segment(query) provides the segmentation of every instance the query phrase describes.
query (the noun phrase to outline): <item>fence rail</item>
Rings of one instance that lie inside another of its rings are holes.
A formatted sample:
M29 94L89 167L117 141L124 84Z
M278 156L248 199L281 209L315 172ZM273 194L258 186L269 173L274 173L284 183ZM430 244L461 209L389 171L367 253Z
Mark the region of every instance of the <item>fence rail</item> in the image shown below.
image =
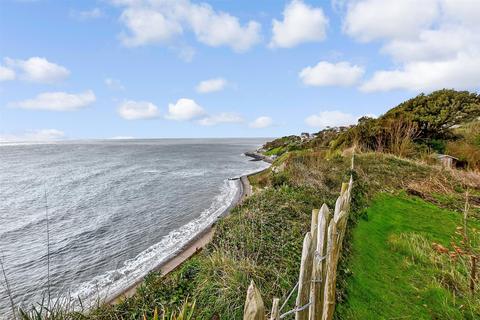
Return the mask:
M343 241L345 234L351 200L351 193L353 186L353 179L351 175L348 183L342 183L340 195L336 201L333 216L325 203L321 208L312 210L311 229L304 237L299 276L299 280L285 300L279 309L280 299L274 297L269 320L279 320L295 314L295 320L332 320L334 311L337 269ZM260 292L252 281L248 289L244 310L244 320L266 320L265 308ZM298 292L294 309L281 313L294 291ZM351 164L352 171L354 167L354 154Z

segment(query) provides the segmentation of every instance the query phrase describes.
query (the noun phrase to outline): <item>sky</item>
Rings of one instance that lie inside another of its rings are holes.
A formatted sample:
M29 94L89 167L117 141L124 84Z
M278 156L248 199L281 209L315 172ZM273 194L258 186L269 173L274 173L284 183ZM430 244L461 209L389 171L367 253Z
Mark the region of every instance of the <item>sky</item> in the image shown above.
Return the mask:
M131 138L272 137L318 131L326 127L353 124L363 115L378 116L406 99L442 88L479 91L480 85L480 0L258 0L254 1L226 0L0 0L0 141Z

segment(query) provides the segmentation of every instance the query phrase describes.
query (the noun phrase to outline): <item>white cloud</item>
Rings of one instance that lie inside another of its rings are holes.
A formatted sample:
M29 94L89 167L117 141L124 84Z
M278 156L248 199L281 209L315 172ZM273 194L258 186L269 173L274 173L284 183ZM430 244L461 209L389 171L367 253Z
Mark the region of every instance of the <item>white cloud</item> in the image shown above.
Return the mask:
M356 65L352 65L348 62L331 63L326 61L321 61L316 66L304 68L299 74L300 79L302 80L304 84L312 86L350 86L356 83L361 78L364 73L364 68Z
M20 71L20 79L33 82L42 83L53 83L58 82L68 77L71 71L60 65L53 63L42 57L32 57L26 60L5 58L5 63L8 67L16 69Z
M260 117L259 117L249 124L251 128L265 128L271 126L273 123L273 119L267 116L262 116Z
M130 31L130 35L124 35L121 37L123 45L130 47L140 46L151 43L166 42L175 36L182 33L183 29L180 23L174 19L170 19L160 12L147 8L128 8L123 11L120 19Z
M0 141L6 142L25 141L34 141L38 142L41 141L46 141L59 140L64 138L65 136L64 132L59 130L53 129L44 129L40 130L34 130L25 132L21 134L0 134Z
M480 6L477 0L440 0L443 12L447 19L451 20L454 22L458 23L475 28L479 28L480 26L478 20L480 13Z
M418 5L418 1L410 0L399 1L393 0L350 0L347 6L347 12L344 22L344 31L351 36L360 41L369 41L378 40L382 41L381 52L390 56L395 64L392 68L374 72L372 77L360 86L361 90L368 92L399 89L415 91L431 91L443 88L468 89L477 89L480 84L480 25L477 20L480 15L480 2L468 0L428 0L422 1L422 5Z
M123 118L127 120L152 119L159 116L159 111L157 106L150 102L142 101L135 101L129 100L124 102L119 106L118 110L118 114Z
M227 13L214 10L209 4L193 4L189 0L167 1L144 0L146 1L114 1L118 5L125 6L120 19L128 29L128 34L123 34L121 38L124 45L133 47L156 43L167 44L186 30L191 30L195 35L198 41L207 45L215 47L222 46L228 46L238 52L244 52L260 41L260 24L254 21L250 21L243 25L239 22L238 18Z
M421 6L417 0L358 0L350 2L344 22L343 30L349 35L360 41L366 42L377 39L382 39L394 37L399 38L408 38L415 37L420 30L431 25L438 16L439 12L438 0L421 0Z
M318 114L312 115L305 119L305 123L311 127L322 129L327 127L331 127L346 126L354 124L358 121L358 117L356 117L350 114L339 111L323 111Z
M245 120L239 115L234 113L221 113L216 115L210 116L203 118L198 121L199 124L205 126L211 126L223 123L241 123Z
M121 82L117 79L111 78L106 78L104 81L105 85L109 88L113 90L124 90L125 88Z
M196 87L196 91L200 93L208 93L223 90L227 84L226 80L222 78L215 78L213 79L205 80L200 82Z
M321 8L314 8L307 5L302 0L292 0L285 8L283 12L283 21L279 21L275 19L272 22L273 27L272 28L273 36L269 47L276 47L289 48L305 42L318 42L324 40L326 36L326 31L328 24L328 19Z
M231 47L235 52L242 52L246 51L255 44L260 41L260 32L261 28L260 24L254 21L250 21L243 26L239 22L238 18L224 12L215 12L212 7L206 4L195 5L190 3L187 8L188 13L187 20L199 41L212 47L227 46Z
M10 106L24 109L58 111L74 111L85 107L95 102L96 98L94 93L90 90L81 93L75 94L63 92L48 92L39 94L35 98L11 103Z
M441 88L468 89L477 89L480 85L480 55L473 56L461 54L457 57L452 59L439 61L421 61L408 63L399 69L378 71L374 73L373 77L361 85L360 89L365 92L382 91L386 91L394 89L405 89L415 91L432 91Z
M0 65L0 81L3 81L14 80L16 77L15 71L11 69Z
M383 46L382 52L389 54L396 61L400 62L423 61L428 61L445 60L455 58L459 52L466 51L475 51L475 47L480 43L480 34L462 26L450 25L448 26L443 26L442 29L430 30L430 29L420 31L417 38L413 39L393 39Z
M168 109L168 113L166 116L167 119L181 121L190 120L201 117L206 113L204 109L193 100L191 99L181 98L174 104L169 104Z

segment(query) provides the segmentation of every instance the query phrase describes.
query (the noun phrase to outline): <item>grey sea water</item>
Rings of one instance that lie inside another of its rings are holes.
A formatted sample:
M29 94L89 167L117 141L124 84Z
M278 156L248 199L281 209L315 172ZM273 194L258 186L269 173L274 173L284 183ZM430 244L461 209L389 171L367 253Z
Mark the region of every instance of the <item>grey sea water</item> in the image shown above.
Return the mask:
M260 146L266 139L213 139L209 140L191 139L181 140L164 140L85 141L45 144L0 144L0 255L15 304L29 305L39 300L47 285L47 211L49 216L50 286L53 297L69 294L88 300L112 296L133 284L218 218L239 194L238 182L227 179L267 167L264 162L253 162L241 154ZM0 279L0 319L9 317L10 308L3 276Z

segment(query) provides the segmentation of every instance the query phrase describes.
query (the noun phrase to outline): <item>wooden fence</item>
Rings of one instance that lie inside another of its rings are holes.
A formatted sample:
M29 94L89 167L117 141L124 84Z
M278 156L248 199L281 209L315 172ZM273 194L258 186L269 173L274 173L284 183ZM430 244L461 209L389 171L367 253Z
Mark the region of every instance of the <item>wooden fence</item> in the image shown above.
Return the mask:
M295 315L295 320L332 320L335 307L335 295L337 268L347 223L350 206L353 183L352 176L350 182L342 184L340 195L336 202L333 215L325 203L320 209L312 209L311 230L305 235L303 246L299 276L299 280L281 306L278 298L273 298L270 320L278 320ZM248 288L244 311L244 320L266 320L266 310L260 292L253 281ZM297 292L296 304L294 309L281 313L283 309L295 291ZM353 170L354 157L352 157L351 169Z

